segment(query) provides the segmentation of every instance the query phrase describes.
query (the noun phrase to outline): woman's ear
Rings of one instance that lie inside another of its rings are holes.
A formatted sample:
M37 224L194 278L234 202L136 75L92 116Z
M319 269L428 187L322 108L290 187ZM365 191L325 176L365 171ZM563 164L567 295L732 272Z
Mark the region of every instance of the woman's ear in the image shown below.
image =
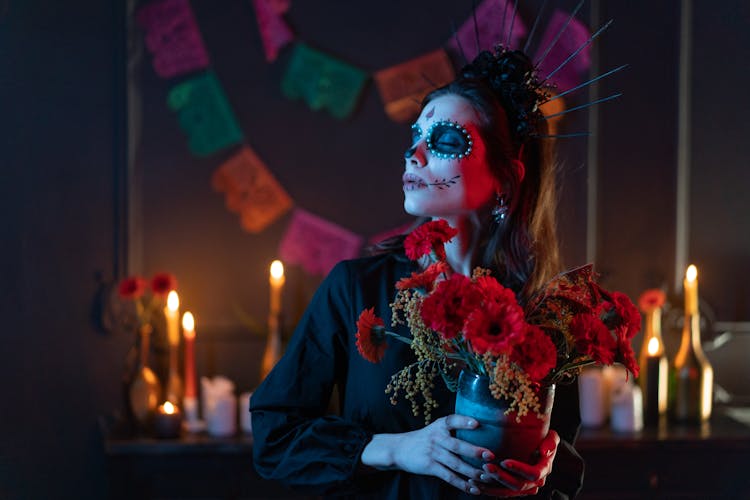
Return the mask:
M515 171L519 184L522 182L525 176L525 165L520 160L514 159L511 162L512 167Z

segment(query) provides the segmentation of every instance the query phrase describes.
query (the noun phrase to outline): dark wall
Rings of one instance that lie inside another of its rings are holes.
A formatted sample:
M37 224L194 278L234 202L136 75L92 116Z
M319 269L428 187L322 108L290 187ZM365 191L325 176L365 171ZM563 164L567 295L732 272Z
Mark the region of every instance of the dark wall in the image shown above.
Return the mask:
M120 405L117 390L123 357L130 343L127 338L101 333L92 320L92 305L98 288L97 273L111 280L115 265L115 171L122 166L121 106L123 101L122 60L117 60L118 46L124 34L124 17L117 2L82 1L66 3L38 0L2 3L0 10L0 102L1 124L0 182L3 228L0 314L4 324L0 338L0 373L6 393L0 408L0 498L102 498L104 490L104 467L96 418Z
M105 494L104 467L97 418L120 408L119 379L131 336L102 331L96 323L97 274L106 282L120 277L124 270L147 274L166 269L177 274L184 302L198 316L198 374L225 374L237 381L239 391L254 387L262 343L241 325L233 311L235 304L260 319L268 309L267 270L289 218L281 218L259 235L246 234L210 187L210 175L231 151L199 159L187 152L186 141L164 101L170 88L181 79L161 80L153 73L147 52L135 72L141 118L133 164L136 181L129 199L140 208L128 229L122 197L125 175L125 5L89 0L69 3L29 0L0 3L0 200L3 218L0 372L7 388L0 411L0 498L102 498ZM628 62L631 68L599 86L600 97L621 89L623 98L599 107L593 139L596 176L591 176L586 140L562 143L560 223L565 261L570 266L586 262L586 238L595 237L595 260L608 286L623 289L634 298L643 288L664 285L674 293L680 4L639 1L593 3L599 22L615 17L614 26L598 41L600 71ZM398 177L409 130L385 117L377 90L370 81L356 112L344 122L283 98L279 87L289 50L271 65L264 61L251 2L193 2L212 62L249 144L260 154L299 206L366 237L405 221ZM749 49L747 6L725 1L720 8L703 1L694 3L691 117L691 219L688 255L706 271L701 291L727 321L747 320L750 306L742 279L750 251L746 226L749 199L741 192L749 179L742 145L747 73L742 57ZM450 21L466 19L471 2L341 2L293 2L288 18L300 39L371 72L438 48L451 36ZM284 301L292 308L302 307L318 280L291 267ZM593 188L597 194L595 235L586 232L587 194ZM570 131L585 129L589 115L584 112L563 125ZM536 2L525 2L524 15L532 15Z

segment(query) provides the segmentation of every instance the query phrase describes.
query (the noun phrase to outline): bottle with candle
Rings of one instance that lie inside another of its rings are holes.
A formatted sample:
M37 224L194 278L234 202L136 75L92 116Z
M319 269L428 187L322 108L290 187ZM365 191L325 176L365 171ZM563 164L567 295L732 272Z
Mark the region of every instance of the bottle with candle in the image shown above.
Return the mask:
M668 364L661 333L661 309L665 301L665 293L658 289L645 290L638 300L639 306L645 317L643 342L639 358L640 372L638 381L643 397L644 424L648 426L657 425L661 417L665 415L667 410Z
M161 393L161 386L157 376L149 366L150 337L152 332L152 327L149 323L141 326L140 331L140 355L139 364L136 375L129 388L129 402L130 410L138 425L142 428L148 427L149 421L157 407Z
M672 368L673 384L674 390L671 396L671 407L674 419L678 421L689 422L699 422L707 420L711 416L713 391L713 368L704 353L701 345L700 318L698 306L697 270L694 265L689 265L684 282L685 304L685 312L681 343Z

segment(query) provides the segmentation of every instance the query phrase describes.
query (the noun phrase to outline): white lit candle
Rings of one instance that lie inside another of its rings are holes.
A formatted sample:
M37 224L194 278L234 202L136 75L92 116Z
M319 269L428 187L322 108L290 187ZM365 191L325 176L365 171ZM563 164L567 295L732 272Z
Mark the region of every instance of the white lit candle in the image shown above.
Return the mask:
M169 292L167 299L167 305L164 309L166 320L168 341L171 346L175 346L179 344L179 298L176 291L173 290Z
M685 315L693 315L698 314L698 294L697 271L696 266L692 264L687 268L684 283L685 307Z
M185 345L184 361L185 381L185 399L191 398L196 399L196 382L194 352L195 328L194 318L191 312L186 312L183 316L182 322Z
M269 280L270 286L270 315L273 317L278 317L281 312L281 293L285 280L283 263L279 260L274 260L270 267L270 276Z

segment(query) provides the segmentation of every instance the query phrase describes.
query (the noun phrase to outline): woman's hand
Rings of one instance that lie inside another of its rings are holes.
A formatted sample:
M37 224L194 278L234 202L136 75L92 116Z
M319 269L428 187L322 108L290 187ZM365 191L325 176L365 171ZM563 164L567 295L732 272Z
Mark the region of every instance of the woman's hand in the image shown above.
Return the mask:
M480 489L483 494L501 497L528 495L536 494L545 483L547 477L551 471L553 463L560 440L559 436L556 431L550 430L540 445L540 459L536 464L532 465L511 459L502 460L499 467L494 464L484 464L484 472L480 477L478 482L472 478L469 482Z
M363 464L382 469L391 469L395 468L411 473L435 476L461 490L476 495L480 494L479 479L488 472L473 467L462 460L460 456L470 456L490 461L494 459L494 455L488 450L455 438L451 435L451 431L457 429L472 429L477 427L478 423L475 419L454 414L439 419L420 430L397 434L376 434L363 451L361 459ZM472 483L467 478L473 479Z

